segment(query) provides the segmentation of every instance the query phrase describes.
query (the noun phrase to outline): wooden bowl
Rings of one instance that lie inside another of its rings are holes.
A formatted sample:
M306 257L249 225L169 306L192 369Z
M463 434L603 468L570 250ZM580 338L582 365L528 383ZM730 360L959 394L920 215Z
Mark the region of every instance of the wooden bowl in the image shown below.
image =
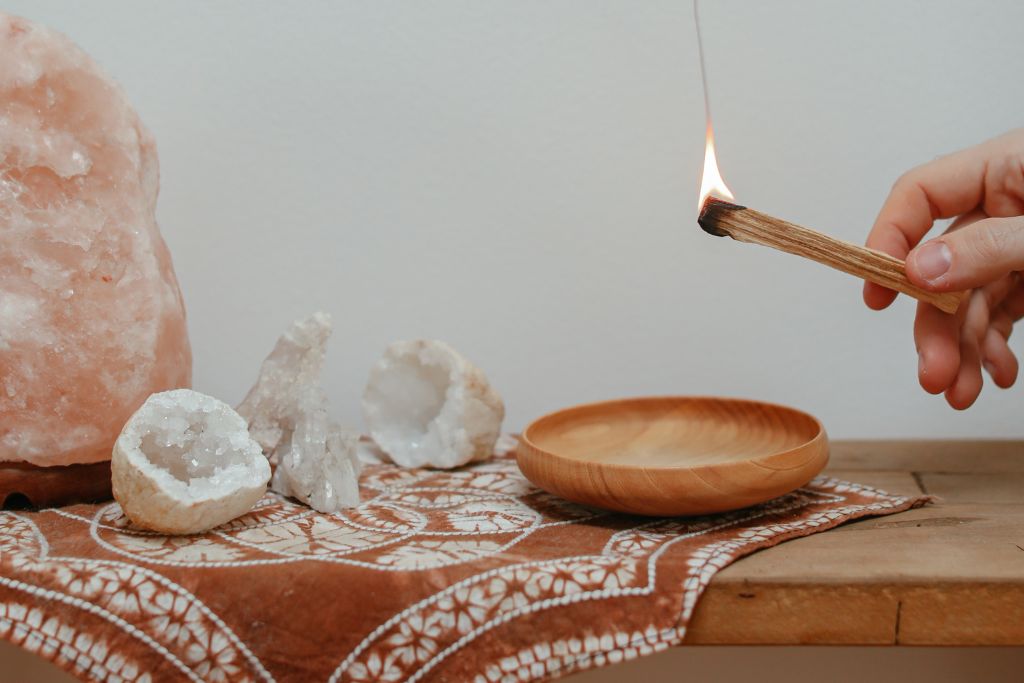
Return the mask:
M823 469L828 459L828 438L819 420L793 408L748 400L707 397L647 397L611 401L571 407L542 417L525 428L517 450L517 461L524 475L535 485L574 502L634 514L658 516L695 515L733 510L766 501L802 487Z

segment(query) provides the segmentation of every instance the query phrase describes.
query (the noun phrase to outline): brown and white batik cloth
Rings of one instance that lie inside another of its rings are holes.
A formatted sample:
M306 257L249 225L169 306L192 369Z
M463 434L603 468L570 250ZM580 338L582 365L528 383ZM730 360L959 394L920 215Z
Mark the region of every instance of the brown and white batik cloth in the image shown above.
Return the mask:
M0 637L50 660L83 679L97 681L538 681L637 657L680 643L701 593L715 573L739 557L786 540L825 530L852 519L901 511L924 502L822 477L796 492L757 507L711 517L655 519L609 513L572 504L535 488L523 478L511 457L504 455L454 471L407 470L384 464L369 466L362 479L363 505L341 514L322 514L271 493L248 515L201 536L167 537L131 528L116 503L0 514Z

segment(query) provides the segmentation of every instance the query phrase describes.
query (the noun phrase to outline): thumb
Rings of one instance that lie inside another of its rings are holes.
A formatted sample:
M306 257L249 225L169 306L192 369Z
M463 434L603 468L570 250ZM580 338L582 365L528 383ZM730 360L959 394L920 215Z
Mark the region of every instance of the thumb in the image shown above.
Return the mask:
M975 222L918 246L907 256L906 271L909 279L917 285L933 291L958 291L983 286L1017 270L1024 270L1024 217L988 218Z

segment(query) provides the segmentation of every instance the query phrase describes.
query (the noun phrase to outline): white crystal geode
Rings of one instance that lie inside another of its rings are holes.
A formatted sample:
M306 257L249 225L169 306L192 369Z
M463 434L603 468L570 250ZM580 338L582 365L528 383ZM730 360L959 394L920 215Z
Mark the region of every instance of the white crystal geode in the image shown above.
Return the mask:
M490 457L499 436L504 414L504 404L481 370L443 341L416 340L392 343L371 371L362 402L365 421L371 435L381 449L397 464L408 467L452 468Z
M223 402L195 391L180 389L153 394L129 419L115 443L111 464L113 493L126 515L136 526L168 534L191 534L214 528L249 511L264 493L271 474L269 465L259 446L250 436L245 420Z
M116 437L130 415L153 392L190 385L191 361L183 304L169 254L159 232L155 216L159 179L156 144L121 90L88 55L61 34L19 18L0 13L0 460L51 466L108 461Z
M238 413L248 420L250 432L276 466L271 484L272 489L286 496L294 497L321 512L333 512L359 504L358 478L361 468L357 453L358 433L344 428L329 415L327 399L319 380L325 357L326 345L331 333L330 315L318 311L306 319L295 322L280 338L262 366L256 382L238 407Z

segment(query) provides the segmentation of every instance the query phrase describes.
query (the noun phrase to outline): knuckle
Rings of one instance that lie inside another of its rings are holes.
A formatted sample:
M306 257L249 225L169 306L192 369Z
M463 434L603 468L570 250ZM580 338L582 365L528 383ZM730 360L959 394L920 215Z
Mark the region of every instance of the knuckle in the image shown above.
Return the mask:
M1007 241L1005 233L1002 228L992 225L986 225L981 229L977 230L972 241L972 246L974 250L979 257L989 261L999 259L1005 252L1007 245Z
M994 216L1017 216L1024 208L1024 156L1013 151L1002 150L988 161L984 182L984 192L983 207L988 214Z
M962 236L953 233L954 242L958 242L967 257L980 263L997 264L1009 264L1019 261L1022 255L1017 252L1024 251L1024 230L1015 222L1000 220L979 222L970 230L964 230Z
M896 192L905 190L916 187L921 173L921 167L919 166L911 169L901 174L893 184L893 191Z

